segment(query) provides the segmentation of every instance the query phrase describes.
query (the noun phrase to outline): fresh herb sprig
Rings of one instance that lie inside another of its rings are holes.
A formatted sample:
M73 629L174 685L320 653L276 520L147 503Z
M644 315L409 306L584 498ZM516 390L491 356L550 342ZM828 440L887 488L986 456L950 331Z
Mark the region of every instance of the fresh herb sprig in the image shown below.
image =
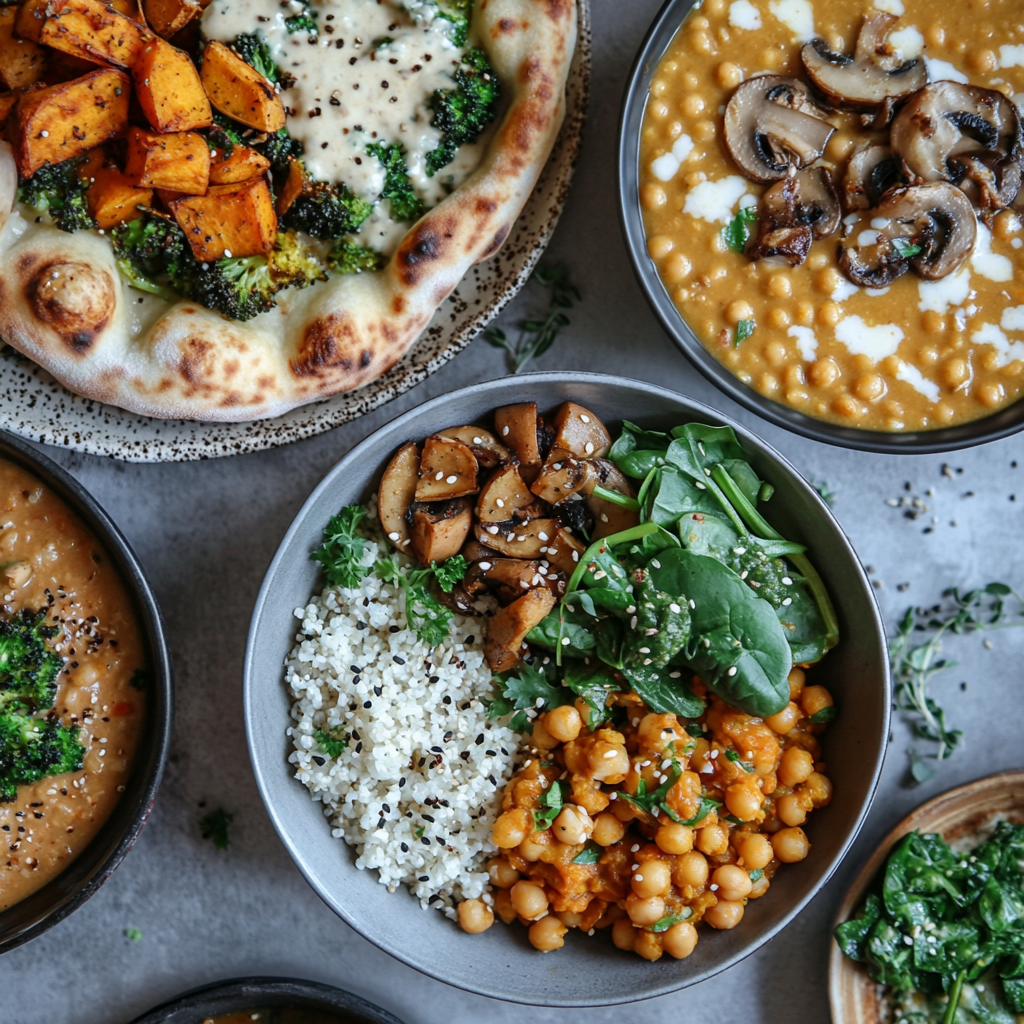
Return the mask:
M516 322L517 329L521 332L517 341L510 341L503 330L492 328L484 332L485 339L494 347L504 349L514 373L520 372L529 361L542 355L550 349L562 329L569 325L570 321L564 310L572 309L581 298L580 290L571 282L569 269L564 264L552 264L536 268L530 280L549 290L548 308L542 319L522 319Z
M538 799L538 809L534 811L534 821L537 831L542 831L551 827L555 819L561 811L564 805L568 787L567 783L555 780L551 785Z
M435 580L442 591L449 594L466 573L468 565L464 557L457 555L440 564L435 562L429 567L402 572L395 555L377 561L373 568L377 576L394 586L402 586L406 596L406 617L409 625L423 641L434 648L449 637L453 613L432 594L431 585Z
M756 206L750 206L742 209L722 231L723 239L730 249L738 253L742 254L751 235L753 226L759 218Z
M948 634L965 634L1024 625L1024 597L1005 583L993 582L984 587L963 592L953 587L943 592L943 602L929 609L908 608L901 620L896 635L890 642L890 658L894 684L894 695L896 708L910 716L916 738L936 744L930 752L924 753L913 746L909 752L912 779L919 783L926 781L935 773L932 764L949 758L961 743L963 736L961 730L950 727L944 710L929 693L930 682L937 674L956 667L957 662L941 657L943 638ZM916 644L912 641L919 634L930 634L925 642Z
M359 528L367 513L362 505L351 505L342 508L338 514L330 519L324 531L324 540L321 547L311 553L311 558L321 564L326 580L330 585L351 588L357 587L371 570L369 566L362 566L361 561L365 551L365 538L360 535Z
M212 840L215 850L225 850L229 845L229 839L228 830L235 816L234 812L229 812L222 808L217 808L206 815L200 820L199 825L202 838Z

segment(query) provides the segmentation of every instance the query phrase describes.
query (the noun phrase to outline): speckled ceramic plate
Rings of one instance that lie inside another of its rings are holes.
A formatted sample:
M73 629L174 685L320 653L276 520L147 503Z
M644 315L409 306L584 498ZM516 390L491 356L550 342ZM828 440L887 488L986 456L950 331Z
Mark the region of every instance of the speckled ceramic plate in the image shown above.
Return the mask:
M151 419L72 394L34 363L0 343L0 427L31 440L134 462L193 461L265 450L319 434L366 414L420 383L463 350L523 287L547 246L561 215L579 151L588 101L591 59L590 0L579 0L579 40L567 84L567 116L551 156L502 251L495 257L473 268L436 313L425 332L396 366L363 389L298 408L279 418L237 424Z
M879 846L850 889L835 920L834 925L849 919L859 908L869 887L896 842L911 831L941 834L948 843L984 830L995 819L1003 818L1018 823L1024 822L1024 771L1013 771L990 776L951 790L923 804L897 825ZM845 957L833 938L831 947L829 969L829 993L833 1024L877 1024L886 1019L880 999L881 987L872 981L862 966Z

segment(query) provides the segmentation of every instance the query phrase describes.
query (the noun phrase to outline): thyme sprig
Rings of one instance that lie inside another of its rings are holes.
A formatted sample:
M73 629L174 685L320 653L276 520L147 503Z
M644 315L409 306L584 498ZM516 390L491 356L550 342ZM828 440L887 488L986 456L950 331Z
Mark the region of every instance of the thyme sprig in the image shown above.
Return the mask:
M909 751L911 775L915 782L925 782L935 773L930 761L947 760L963 741L962 731L950 727L944 710L928 692L933 676L955 667L958 663L941 656L943 638L948 634L962 634L1024 626L1024 597L1005 583L993 582L984 587L963 592L953 587L943 592L943 601L930 608L908 608L901 620L896 635L890 642L890 659L893 676L895 707L909 716L916 738L936 744L930 754L913 747ZM913 639L919 633L931 633L924 643L914 644Z

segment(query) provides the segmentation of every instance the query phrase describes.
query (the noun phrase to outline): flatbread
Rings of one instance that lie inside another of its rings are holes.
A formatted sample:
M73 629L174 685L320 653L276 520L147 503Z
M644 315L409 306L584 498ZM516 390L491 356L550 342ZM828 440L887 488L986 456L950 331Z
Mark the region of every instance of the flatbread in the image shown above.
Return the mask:
M413 226L382 271L332 276L308 289L281 292L277 308L245 323L232 321L193 302L180 300L151 323L139 323L138 294L118 273L110 241L94 231L65 232L13 216L18 177L9 145L0 146L0 337L40 365L75 393L140 414L159 418L238 422L280 415L297 406L362 387L396 365L471 267L496 254L507 238L552 149L565 113L565 85L576 42L576 0L477 0L473 26L509 101L479 166L460 187Z

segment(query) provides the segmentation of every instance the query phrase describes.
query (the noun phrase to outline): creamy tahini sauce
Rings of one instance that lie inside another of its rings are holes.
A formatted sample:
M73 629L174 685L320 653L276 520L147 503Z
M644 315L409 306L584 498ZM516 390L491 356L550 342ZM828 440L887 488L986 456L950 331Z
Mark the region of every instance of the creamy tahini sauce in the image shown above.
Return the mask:
M312 0L320 31L288 33L284 20L302 10L300 3L275 0L215 0L203 15L202 28L206 37L229 42L241 34L257 31L270 46L278 66L295 81L280 92L288 113L287 131L304 145L306 170L316 179L343 183L367 201L375 201L384 185L384 168L365 148L372 142L403 143L412 184L427 205L435 205L474 168L480 153L470 146L472 162L460 158L431 178L426 175L426 157L440 142L439 132L431 126L432 112L426 103L435 90L453 87L452 74L465 51L451 42L451 23L428 12L414 16L397 4L372 0ZM394 232L381 225L382 210L369 234L388 237Z

